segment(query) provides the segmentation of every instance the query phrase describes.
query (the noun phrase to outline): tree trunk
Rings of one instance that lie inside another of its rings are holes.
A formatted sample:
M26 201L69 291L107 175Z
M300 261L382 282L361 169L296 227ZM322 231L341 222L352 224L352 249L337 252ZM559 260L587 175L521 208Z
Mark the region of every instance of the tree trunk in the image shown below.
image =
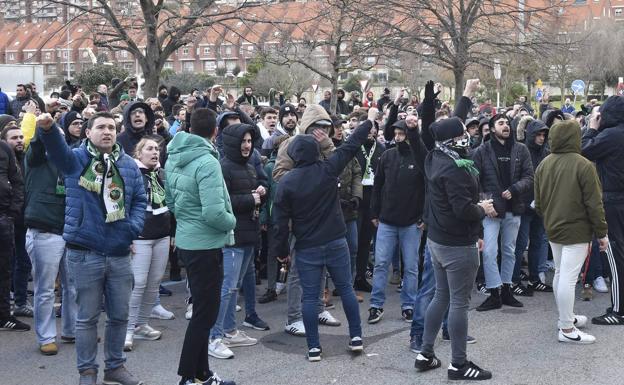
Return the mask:
M455 84L454 97L455 98L454 103L457 103L463 95L464 84L465 70L462 68L454 68L453 71L455 80Z
M332 91L330 106L330 111L331 115L335 115L336 113L337 105L337 101L338 79L338 75L336 71L333 76L331 81L332 89L331 93Z

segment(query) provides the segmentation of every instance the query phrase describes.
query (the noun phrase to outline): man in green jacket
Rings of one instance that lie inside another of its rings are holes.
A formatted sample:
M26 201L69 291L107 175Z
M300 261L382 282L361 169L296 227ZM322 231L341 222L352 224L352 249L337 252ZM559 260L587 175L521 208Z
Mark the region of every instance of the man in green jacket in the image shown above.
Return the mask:
M216 135L216 113L207 109L196 109L191 116L191 133L179 132L168 145L168 159L166 165L166 201L169 208L174 214L177 220L176 245L179 251L179 256L185 263L190 290L193 300L193 312L186 333L179 364L178 373L181 377L180 385L194 384L196 379L212 385L236 385L232 381L223 381L208 367L208 347L209 333L216 320L220 303L220 293L223 277L223 262L222 247L234 244L234 230L236 223L227 189L223 177L217 151L212 142Z
M549 143L552 153L542 161L535 172L534 184L536 213L544 218L544 225L551 245L555 267L553 287L559 313L558 338L560 342L587 344L595 342L595 337L577 329L586 325L588 317L574 314L575 287L578 275L588 253L592 237L599 239L601 252L606 250L608 244L607 227L601 194L601 187L594 164L581 155L581 133L579 124L575 121L562 121L552 126L549 132Z

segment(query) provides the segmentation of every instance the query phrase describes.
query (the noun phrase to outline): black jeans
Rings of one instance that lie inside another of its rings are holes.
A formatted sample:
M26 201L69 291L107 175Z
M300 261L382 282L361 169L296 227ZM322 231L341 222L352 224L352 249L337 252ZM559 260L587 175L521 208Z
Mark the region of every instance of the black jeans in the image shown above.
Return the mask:
M29 275L32 269L32 265L25 247L25 239L27 228L22 224L14 225L14 252L11 259L12 279L13 289L15 302L15 306L18 307L23 306L27 304L27 291Z
M10 315L10 299L11 277L12 276L10 262L14 252L14 224L13 220L5 215L0 214L0 320L6 320Z
M376 229L371 221L371 215L370 204L372 192L372 186L363 186L363 199L360 205L360 209L358 215L359 224L358 233L358 244L356 262L356 277L361 278L365 278L368 263L371 244Z
M223 255L221 249L201 250L185 250L177 248L180 259L184 262L193 303L193 312L187 328L179 364L178 374L183 377L196 378L206 381L212 374L209 369L208 356L209 333L217 318L220 304L220 294L223 277Z

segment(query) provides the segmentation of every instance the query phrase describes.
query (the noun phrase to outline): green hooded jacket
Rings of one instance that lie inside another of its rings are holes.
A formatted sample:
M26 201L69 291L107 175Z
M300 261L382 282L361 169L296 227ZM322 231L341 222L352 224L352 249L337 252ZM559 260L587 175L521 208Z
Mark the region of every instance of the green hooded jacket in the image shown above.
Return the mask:
M567 245L590 242L593 236L600 238L607 236L607 225L602 200L600 182L594 164L581 155L581 138L580 127L576 121L565 121L557 123L551 127L548 138L551 152L540 164L535 172L534 184L535 198L535 207L538 214L544 218L544 223L547 235L551 242Z
M168 145L168 157L165 168L166 174L166 200L168 208L173 212L177 220L176 237L176 247L187 250L200 250L217 249L234 243L234 235L233 230L236 224L236 219L233 213L229 195L223 177L217 151L209 141L199 136L179 131Z

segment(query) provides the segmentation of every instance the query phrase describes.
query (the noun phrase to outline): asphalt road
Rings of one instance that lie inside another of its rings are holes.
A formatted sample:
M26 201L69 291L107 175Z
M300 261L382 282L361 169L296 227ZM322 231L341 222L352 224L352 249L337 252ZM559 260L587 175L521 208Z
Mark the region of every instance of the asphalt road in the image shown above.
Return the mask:
M338 307L331 312L344 323L341 327L320 327L324 357L320 363L309 363L306 359L305 338L290 336L282 331L285 321L286 297L283 293L276 302L257 306L257 312L271 327L270 332L246 331L260 342L254 347L234 348L235 358L228 360L210 359L211 367L223 378L235 380L238 385L303 384L307 385L404 384L447 384L446 370L450 357L450 344L438 340L436 353L443 363L442 368L425 373L417 373L413 366L415 355L409 351L409 325L401 320L397 292L389 285L389 298L384 319L377 325L366 325L368 296L360 307L362 316L365 348L364 355L354 356L346 350L348 332L339 299L334 301ZM469 359L494 373L490 384L624 384L624 328L588 325L587 331L597 337L596 344L582 346L565 344L557 342L556 313L552 293L537 293L533 298L520 298L525 304L524 309L509 308L483 313L469 312L470 334L478 339L477 343L468 347ZM0 385L73 385L78 383L74 345L61 345L58 356L44 357L38 351L34 331L24 333L0 332ZM175 295L162 299L163 304L177 315L173 321L152 320L151 326L164 331L160 341L136 341L134 352L128 353L127 367L149 385L175 385L178 380L176 370L187 322L184 318L184 285L180 283L166 283ZM609 294L596 294L593 302L576 302L576 313L592 316L602 313L609 304ZM472 308L476 307L485 297L474 292ZM103 347L101 343L98 359L103 366ZM104 313L99 326L103 336ZM264 290L264 286L257 286L258 295ZM240 322L245 314L237 313ZM31 324L33 319L22 319Z

